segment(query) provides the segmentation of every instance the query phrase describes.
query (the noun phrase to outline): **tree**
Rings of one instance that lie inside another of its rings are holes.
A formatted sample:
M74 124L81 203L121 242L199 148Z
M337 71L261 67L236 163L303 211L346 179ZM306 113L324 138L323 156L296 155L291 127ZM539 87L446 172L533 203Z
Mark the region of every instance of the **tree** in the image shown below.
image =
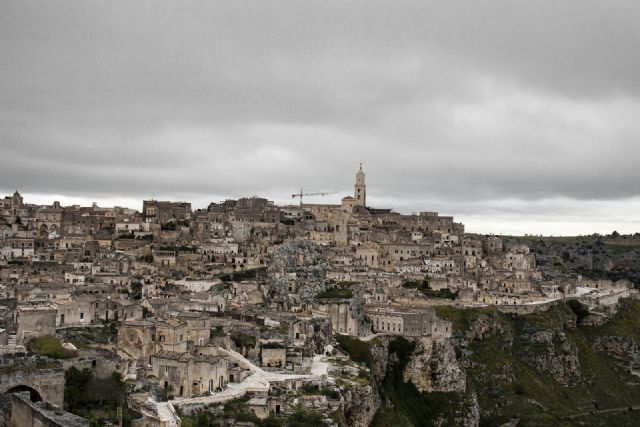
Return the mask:
M143 285L141 281L139 280L134 280L136 281L132 281L131 285L132 295L133 299L138 300L142 298L142 291Z
M572 311L576 314L578 322L579 321L580 321L584 318L589 315L589 312L588 307L583 304L577 300L573 299L571 299L566 301L566 303Z
M91 383L92 388L91 399L98 402L101 407L104 403L108 403L114 406L121 404L124 398L124 391L121 377L119 373L115 372L110 377L104 378L92 378Z
M64 399L68 410L75 413L78 409L84 407L87 397L89 396L92 377L90 369L86 368L81 371L74 367L72 367L65 372L65 386Z

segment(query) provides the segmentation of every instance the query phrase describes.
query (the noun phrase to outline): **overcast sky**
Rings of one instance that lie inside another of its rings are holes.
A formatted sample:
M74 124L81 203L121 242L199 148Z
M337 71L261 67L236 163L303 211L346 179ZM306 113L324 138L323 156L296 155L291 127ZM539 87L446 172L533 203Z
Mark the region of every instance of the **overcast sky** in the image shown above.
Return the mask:
M260 195L285 204L300 186L307 191L334 191L338 195L308 201L336 201L353 190L354 175L361 160L367 175L368 204L404 212L427 210L454 216L472 232L566 234L640 231L640 4L637 0L577 1L326 1L47 1L0 1L0 190L4 195L19 189L32 203L90 203L126 205L140 209L142 198L186 200L198 207L230 197Z

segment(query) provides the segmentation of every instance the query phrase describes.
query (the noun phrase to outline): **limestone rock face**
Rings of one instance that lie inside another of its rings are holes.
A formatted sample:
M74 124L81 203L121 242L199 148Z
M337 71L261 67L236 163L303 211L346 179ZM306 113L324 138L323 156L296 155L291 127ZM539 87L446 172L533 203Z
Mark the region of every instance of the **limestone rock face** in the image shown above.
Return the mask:
M463 417L460 419L458 424L464 427L478 427L480 423L480 408L476 393L473 392L469 403L467 406L467 410Z
M604 325L609 319L607 317L599 315L591 314L583 318L580 323L583 326L595 327Z
M333 342L333 337L330 319L322 318L313 319L314 329L313 337L307 339L304 346L308 348L315 354L322 354L325 348Z
M344 414L347 426L360 427L367 427L373 419L380 406L380 401L379 394L370 386L363 386L355 389L347 395L347 398L345 403Z
M325 290L328 282L326 275L327 263L324 258L322 248L318 245L306 240L297 240L284 243L277 247L268 270L268 297L273 301L288 306L298 303L307 304L312 302L316 294Z
M511 335L505 330L504 325L491 316L483 315L478 317L467 333L467 339L471 341L476 340L481 341L491 336L495 335L506 336Z
M466 375L464 371L460 366L456 357L455 350L451 340L447 339L440 342L434 342L430 339L424 338L416 341L416 348L407 364L403 373L403 380L406 382L411 382L415 385L417 389L423 392L464 392L466 389Z
M379 340L381 344L376 344L372 346L371 350L373 358L373 362L371 368L371 372L376 381L381 382L384 378L386 374L389 362L388 341L388 337L381 337Z
M598 337L593 344L594 349L607 353L619 362L624 367L629 370L632 374L640 376L640 346L633 338L617 336L606 336L604 337Z
M580 365L578 354L578 350L571 342L563 331L559 330L545 330L525 335L523 341L528 343L523 349L522 360L539 372L550 376L557 382L566 386L571 386L576 385L582 381Z

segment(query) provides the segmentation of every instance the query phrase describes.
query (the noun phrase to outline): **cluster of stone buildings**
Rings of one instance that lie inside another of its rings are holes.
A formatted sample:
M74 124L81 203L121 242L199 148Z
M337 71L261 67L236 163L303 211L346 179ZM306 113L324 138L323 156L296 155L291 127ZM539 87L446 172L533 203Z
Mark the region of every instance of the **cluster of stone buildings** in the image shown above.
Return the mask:
M253 372L243 359L269 370L284 370L302 375L309 372L315 354L323 354L333 342L332 334L346 334L362 338L378 335L397 335L438 340L451 335L451 322L438 318L433 305L532 307L571 296L593 304L607 303L630 293L631 283L544 277L528 247L492 236L470 234L451 217L432 212L405 214L369 207L363 166L356 173L353 195L344 197L339 204L307 204L279 206L266 199L255 197L210 204L206 209L193 210L189 202L145 200L141 211L119 207L45 206L27 204L18 192L0 200L0 349L27 345L31 338L59 333L69 328L117 325L117 338L110 348L123 362L120 369L125 376L152 381L178 400L210 395L246 380Z

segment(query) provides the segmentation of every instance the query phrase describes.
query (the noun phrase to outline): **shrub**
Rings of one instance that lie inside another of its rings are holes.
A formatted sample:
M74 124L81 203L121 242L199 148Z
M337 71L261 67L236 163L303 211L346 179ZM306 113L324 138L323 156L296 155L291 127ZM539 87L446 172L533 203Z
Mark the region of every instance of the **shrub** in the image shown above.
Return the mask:
M42 336L30 340L27 345L28 350L39 354L43 356L59 359L67 359L75 356L74 352L64 349L58 339L53 336Z
M317 298L338 299L348 299L353 297L353 292L351 289L339 288L335 288L329 289L316 295Z
M368 366L372 365L373 357L371 351L371 345L367 342L359 340L359 339L344 335L336 335L335 337L339 345L350 357L353 361L366 364Z
M566 303L569 307L576 315L579 321L589 315L589 311L587 307L583 304L577 300L573 299L571 299L566 302Z

